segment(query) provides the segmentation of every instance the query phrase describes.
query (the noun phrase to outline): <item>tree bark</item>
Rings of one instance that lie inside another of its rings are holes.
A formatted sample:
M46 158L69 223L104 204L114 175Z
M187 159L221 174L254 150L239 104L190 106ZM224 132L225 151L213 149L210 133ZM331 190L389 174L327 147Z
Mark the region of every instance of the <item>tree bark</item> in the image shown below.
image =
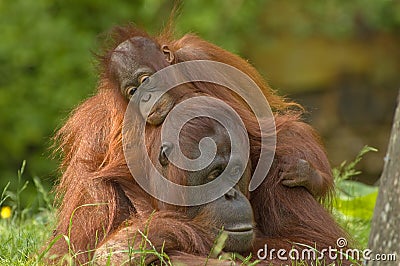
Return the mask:
M393 125L387 153L384 159L385 163L382 175L380 179L380 186L371 226L371 231L368 244L369 248L372 251L371 258L367 265L382 265L387 266L400 264L400 259L399 255L400 249L400 90L399 92ZM397 260L393 261L378 261L376 256L387 257L387 254L395 254ZM385 254L384 256L380 254Z

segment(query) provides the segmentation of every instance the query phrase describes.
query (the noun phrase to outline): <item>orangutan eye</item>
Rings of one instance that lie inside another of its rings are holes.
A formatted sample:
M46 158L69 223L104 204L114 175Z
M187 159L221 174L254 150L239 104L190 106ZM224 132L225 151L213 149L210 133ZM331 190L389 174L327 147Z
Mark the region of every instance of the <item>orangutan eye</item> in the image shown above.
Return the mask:
M127 97L130 98L134 95L137 89L137 88L133 86L128 86L130 87L127 87L125 92Z
M139 84L141 84L145 82L150 76L146 74L139 77Z

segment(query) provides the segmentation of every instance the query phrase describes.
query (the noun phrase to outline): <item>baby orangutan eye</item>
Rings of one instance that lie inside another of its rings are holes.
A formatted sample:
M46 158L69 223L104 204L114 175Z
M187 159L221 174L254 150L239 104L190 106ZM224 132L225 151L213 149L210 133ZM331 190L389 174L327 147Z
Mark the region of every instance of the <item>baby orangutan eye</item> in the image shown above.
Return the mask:
M125 93L127 98L130 99L135 93L137 89L137 88L133 86L130 86L126 88Z
M140 76L138 82L139 80L139 85L140 85L146 81L151 76L147 74L144 75L142 75Z
M125 94L128 99L130 99L135 93L137 89L137 87L135 86L128 86L125 90ZM151 76L147 74L144 74L139 77L137 83L138 81L138 86L139 86L147 80Z

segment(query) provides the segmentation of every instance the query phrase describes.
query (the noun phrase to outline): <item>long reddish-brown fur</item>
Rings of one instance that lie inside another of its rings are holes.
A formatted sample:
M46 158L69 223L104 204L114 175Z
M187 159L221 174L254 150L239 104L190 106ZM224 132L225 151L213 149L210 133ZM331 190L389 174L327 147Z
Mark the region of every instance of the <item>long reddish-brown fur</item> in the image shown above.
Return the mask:
M171 257L183 261L197 260L199 256L207 257L213 241L210 237L206 214L193 220L185 220L177 210L159 210L154 204L154 200L139 187L130 173L125 160L122 147L122 125L127 102L120 93L109 69L111 53L118 44L134 36L153 38L132 26L122 28L116 28L112 35L114 42L100 59L102 71L97 93L79 106L56 135L58 149L63 156L61 168L62 178L56 190L61 202L58 214L58 224L53 236L64 235L70 237L70 247L63 238L57 241L50 250L52 254L64 255L70 251L77 255L75 259L82 263L90 260L94 250L105 239L115 234L122 234L118 229L126 223L143 231L147 228L149 238L157 248L164 244L165 251L170 252ZM327 157L318 136L310 126L301 121L302 110L299 105L286 101L275 93L249 63L239 57L201 39L194 35L187 35L176 41L166 34L152 40L160 44L167 44L174 53L175 63L199 59L215 60L234 66L251 77L262 90L275 114L277 137L276 155L272 167L262 185L249 196L254 211L257 233L254 248L254 253L266 243L273 248L291 248L293 241L321 248L335 245L337 238L346 236L319 202L332 192L333 181ZM295 164L300 158L307 161L324 177L324 184L316 199L303 187L292 188L285 187L280 184L280 174L291 164ZM235 108L243 119L249 133L251 148L251 162L254 167L260 153L260 132L254 116L244 104L232 94L215 85L195 84L202 92L222 99ZM132 237L138 232L125 233L122 237Z

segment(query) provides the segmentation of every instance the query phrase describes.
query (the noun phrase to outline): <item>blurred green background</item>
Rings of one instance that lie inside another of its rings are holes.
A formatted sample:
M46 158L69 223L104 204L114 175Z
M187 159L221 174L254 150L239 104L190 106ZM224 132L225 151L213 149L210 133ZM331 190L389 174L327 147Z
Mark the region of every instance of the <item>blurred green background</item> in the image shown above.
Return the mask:
M378 148L379 152L366 156L360 166L364 174L359 177L364 183L374 183L380 175L388 141L397 92L400 86L400 2L385 0L323 0L287 1L257 0L251 1L235 0L207 1L193 0L183 2L180 15L176 22L178 37L187 32L194 32L205 39L246 58L264 75L272 87L303 104L309 112L307 118L323 136L333 167L345 160L351 160L365 144ZM159 32L167 20L173 5L173 1L73 0L69 1L53 0L0 0L0 189L11 180L11 190L16 185L16 173L23 160L27 161L24 179L30 180L37 175L49 189L59 175L57 171L57 160L51 159L51 137L60 126L74 107L95 92L97 78L96 65L93 53L99 51L102 42L99 36L114 26L133 22L152 33ZM29 202L31 198L29 191L24 194L24 201Z

